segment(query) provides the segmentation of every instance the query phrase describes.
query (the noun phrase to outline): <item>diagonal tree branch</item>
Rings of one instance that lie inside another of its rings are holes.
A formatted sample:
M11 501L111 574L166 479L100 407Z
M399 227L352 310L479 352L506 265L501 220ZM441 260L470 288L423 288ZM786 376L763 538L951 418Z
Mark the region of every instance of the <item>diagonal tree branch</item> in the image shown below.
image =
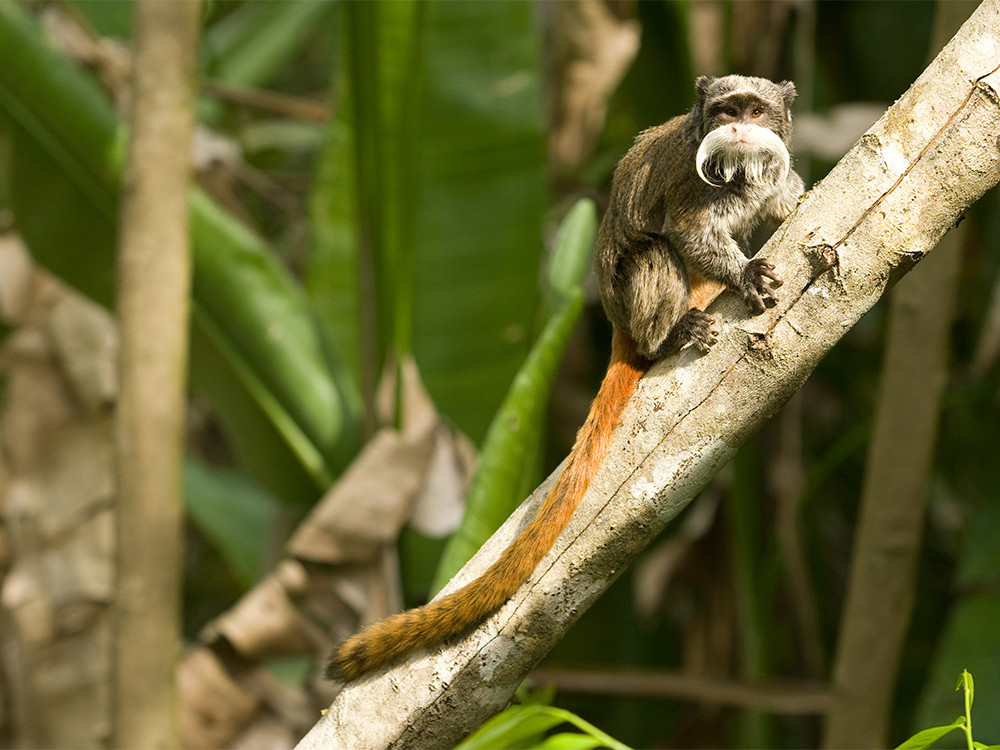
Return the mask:
M808 196L763 250L786 279L778 305L753 318L732 295L725 295L712 309L721 329L720 341L709 355L700 357L689 351L657 364L640 383L606 460L570 525L521 591L469 636L347 687L299 746L303 749L450 746L507 703L520 680L577 619L733 455L799 387L827 351L959 220L967 208L1000 180L1000 151L995 124L1000 120L1000 0L986 0L916 82ZM549 477L444 590L451 591L482 572L533 514L553 480Z

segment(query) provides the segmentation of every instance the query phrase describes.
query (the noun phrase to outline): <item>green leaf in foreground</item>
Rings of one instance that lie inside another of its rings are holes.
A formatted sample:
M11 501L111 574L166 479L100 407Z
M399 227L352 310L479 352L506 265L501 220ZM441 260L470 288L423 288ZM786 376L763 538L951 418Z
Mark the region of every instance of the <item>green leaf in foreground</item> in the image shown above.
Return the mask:
M972 676L967 670L962 670L955 690L963 692L965 715L960 717L949 725L934 727L920 731L898 746L897 750L918 750L928 747L945 735L955 729L961 729L966 737L966 743L968 750L983 749L990 747L973 739L971 710L974 698L974 682Z
M628 746L613 738L580 717L566 710L546 705L533 704L512 706L491 719L459 745L455 750L502 750L531 747L554 750L558 748L610 748L614 750L630 750ZM564 723L570 723L585 734L562 733L546 738L544 733Z

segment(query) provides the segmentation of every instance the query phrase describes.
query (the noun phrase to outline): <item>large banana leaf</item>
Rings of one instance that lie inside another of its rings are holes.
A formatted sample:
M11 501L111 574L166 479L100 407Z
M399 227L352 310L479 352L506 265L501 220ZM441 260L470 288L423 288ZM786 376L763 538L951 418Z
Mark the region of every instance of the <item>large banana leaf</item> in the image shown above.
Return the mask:
M404 114L415 96L412 60L415 55L424 5L406 2L342 4L340 20L341 63L334 73L335 114L329 126L326 148L317 168L317 179L310 201L314 241L307 274L307 286L326 328L370 406L375 382L389 349L408 351L409 320L412 279L408 255L403 258L399 243L409 212L413 210L413 189L404 190L404 179L412 185L409 153L402 143L411 129L403 128Z
M367 394L390 351L415 354L423 379L440 410L478 441L530 345L535 316L545 178L540 82L539 33L528 2L489 3L432 1L424 3L347 3L343 5L344 61L334 83L339 95L312 202L316 241L308 276L308 287L358 383Z
M542 109L540 34L531 2L478 3L444 1L428 5L422 71L426 93L420 104L418 166L422 178L414 224L414 269L417 292L414 311L414 351L429 391L446 414L475 439L480 440L531 344L542 246L542 215L545 202L544 120Z
M244 466L282 499L312 500L350 456L357 439L356 402L349 379L340 376L335 358L326 351L307 297L258 238L199 192L192 195L194 347L191 365L194 384L208 394ZM113 305L118 183L122 149L121 123L92 81L44 44L33 22L13 3L0 3L0 123L6 142L0 161L8 202L35 257L71 284L107 306Z

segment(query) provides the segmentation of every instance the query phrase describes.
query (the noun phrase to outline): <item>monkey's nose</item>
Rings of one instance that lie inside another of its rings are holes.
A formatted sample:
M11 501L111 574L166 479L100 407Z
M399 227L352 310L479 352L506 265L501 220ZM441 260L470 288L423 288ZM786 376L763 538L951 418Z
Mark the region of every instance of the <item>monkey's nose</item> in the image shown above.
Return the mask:
M734 142L747 145L753 143L752 127L735 123L731 125L731 131Z

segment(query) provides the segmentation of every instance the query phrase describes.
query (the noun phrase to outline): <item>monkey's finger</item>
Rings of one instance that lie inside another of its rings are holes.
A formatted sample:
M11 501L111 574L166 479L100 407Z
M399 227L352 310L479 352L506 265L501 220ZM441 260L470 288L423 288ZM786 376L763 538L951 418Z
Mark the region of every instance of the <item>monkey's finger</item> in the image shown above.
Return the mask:
M764 280L762 279L758 289L762 294L766 294L772 296L774 295L775 291L781 287L783 282L771 280Z
M708 335L700 334L693 336L691 340L692 344L703 353L708 353L713 345L717 342L717 331L711 331Z
M775 273L773 264L768 263L766 266L762 266L757 269L760 277L768 279L779 285L783 283L779 276Z

